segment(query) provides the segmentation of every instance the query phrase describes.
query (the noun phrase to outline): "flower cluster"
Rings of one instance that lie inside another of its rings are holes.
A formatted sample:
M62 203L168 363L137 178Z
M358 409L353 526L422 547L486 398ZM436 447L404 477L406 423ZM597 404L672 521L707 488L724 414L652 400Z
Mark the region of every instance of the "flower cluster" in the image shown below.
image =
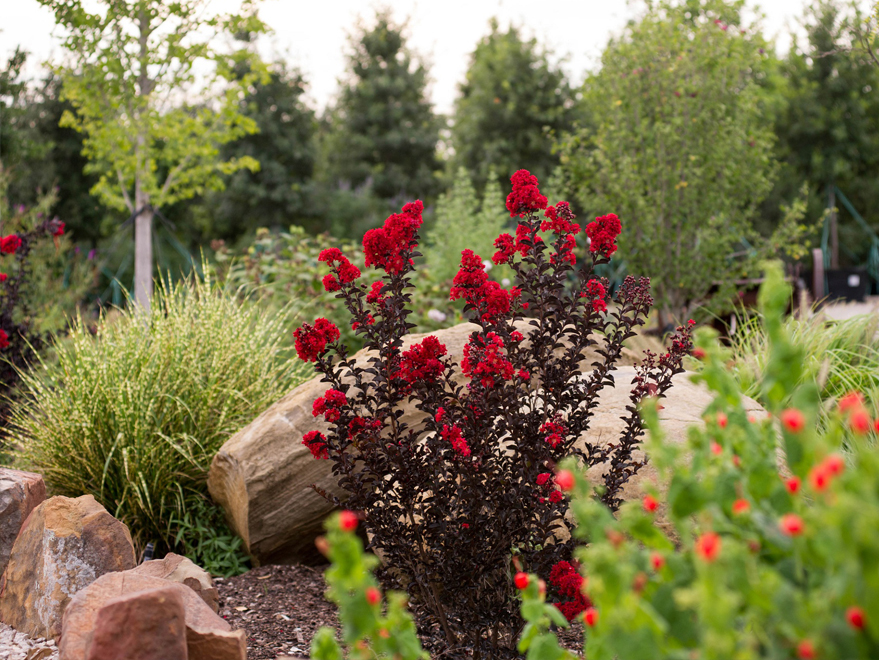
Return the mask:
M591 607L591 602L583 593L584 578L580 574L575 566L566 561L560 561L553 566L549 575L549 581L555 588L560 598L566 600L554 603L555 605L568 621L573 621L577 616Z
M596 279L592 279L587 282L585 291L581 292L580 296L588 300L588 304L592 311L598 313L602 313L607 311L607 305L606 301L607 293L606 285L600 280Z
M463 299L478 311L481 319L490 322L510 312L512 301L520 296L521 292L516 286L509 290L503 288L496 282L488 279L483 261L471 250L467 249L462 252L461 266L453 281L453 286L450 292L450 300Z
M606 258L608 258L616 252L617 248L615 241L621 232L621 224L619 218L614 214L607 215L598 217L586 226L585 231L590 240L590 252L597 253Z
M422 223L423 203L419 200L405 205L400 213L389 216L382 227L370 230L364 235L363 244L366 266L374 266L382 269L391 274L401 272L406 262L411 262L406 255L417 245L414 241L417 231Z
M349 261L338 248L330 248L324 250L319 254L318 261L325 262L332 268L333 272L325 276L322 281L324 286L327 291L332 292L339 291L342 284L347 284L352 282L361 276L360 270Z
M560 201L554 206L549 206L545 211L544 216L549 219L541 223L541 231L551 231L557 234L576 234L580 232L580 224L573 222L575 216L568 202L564 201Z
M518 216L522 217L528 214L539 210L546 209L549 200L538 191L538 179L525 169L516 171L511 178L512 192L507 196L506 206L512 217Z
M299 358L307 362L313 362L325 351L327 344L337 341L340 337L339 329L331 322L324 318L317 318L313 326L306 323L294 331L295 349Z
M325 460L329 458L325 435L316 430L314 430L304 434L302 444L308 448L315 459L321 459Z
M536 484L543 489L543 491L549 493L548 497L549 501L555 504L561 501L564 497L562 491L557 487L558 485L552 474L548 473L540 473L536 479ZM541 504L545 502L547 498L539 492L536 496Z
M12 234L7 236L0 238L0 253L5 254L13 254L22 246L22 240L17 234Z
M461 429L456 425L452 425L444 424L440 434L442 438L451 444L454 451L460 455L465 457L470 455L471 451L466 441L463 437Z
M326 421L332 423L338 421L341 415L340 409L347 404L347 400L346 396L343 392L333 389L329 389L323 397L318 397L313 404L313 416L323 415Z
M566 436L568 431L566 425L561 422L560 417L556 416L554 419L546 422L540 427L540 433L545 435L544 440L548 444L554 449L564 442Z
M515 368L503 352L505 345L502 338L493 332L488 332L484 339L477 333L473 334L469 342L464 346L461 368L464 375L479 383L486 389L494 386L496 377L505 380L511 380L515 373Z
M433 382L443 373L445 366L440 358L448 353L446 347L435 336L427 336L419 343L414 345L408 350L402 353L397 377L405 381L410 385Z

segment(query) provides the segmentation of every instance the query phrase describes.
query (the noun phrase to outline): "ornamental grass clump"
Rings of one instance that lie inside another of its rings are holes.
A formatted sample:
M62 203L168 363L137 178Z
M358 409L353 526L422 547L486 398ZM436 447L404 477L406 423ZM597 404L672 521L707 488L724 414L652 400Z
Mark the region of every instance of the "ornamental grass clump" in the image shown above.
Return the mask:
M159 288L147 313L136 307L101 317L93 329L77 319L66 338L57 338L52 345L54 359L42 361L37 369L21 373L24 400L13 411L9 443L16 448L15 465L42 472L52 493L74 497L91 493L109 512L126 523L139 550L149 541L157 542L157 551L172 549L187 553L192 538L177 539L178 530L200 523L192 515L205 510L206 478L210 463L222 443L309 375L303 364L281 351L289 318L284 314L269 316L253 305L239 302L234 292L219 289L211 280L192 280Z
M571 287L579 227L566 201L549 207L533 176L523 170L514 174L506 208L519 220L515 236L503 234L495 241L494 263L510 265L517 278L510 290L487 278L481 256L464 249L450 298L465 300L464 312L480 329L471 334L460 365L453 364L443 343L431 335L403 351L402 339L413 326L407 321L422 210L421 201L411 202L363 237L365 265L382 271L378 279L364 284L361 273L337 248L326 249L319 258L331 268L324 285L343 300L352 317L352 326L373 353L364 366L357 366L340 340L339 328L322 318L295 331L297 353L322 373L330 389L315 401L313 413L331 424L327 436L312 430L303 440L317 459L329 460L348 496L345 506L361 515L373 547L389 566L388 579L408 591L422 630L437 626L449 654L488 657L512 656L521 625L511 563L514 556L526 569L550 577L553 566L570 558L572 546L566 518L569 503L553 473L557 461L574 454L584 466L606 464L601 499L613 508L619 505L620 488L643 464L632 455L643 433L636 405L646 395L663 395L690 349L690 326L679 328L667 353L646 356L635 377L623 434L617 441L596 444L578 439L587 431L602 387L614 385L612 373L624 342L644 320L652 303L647 279L626 278L611 308L606 283L592 274L595 266L608 262L622 227L616 215L603 216L585 227L590 250ZM411 425L401 420L404 405L422 412L421 422ZM591 365L584 374L580 363L591 355ZM574 595L571 612L581 606Z

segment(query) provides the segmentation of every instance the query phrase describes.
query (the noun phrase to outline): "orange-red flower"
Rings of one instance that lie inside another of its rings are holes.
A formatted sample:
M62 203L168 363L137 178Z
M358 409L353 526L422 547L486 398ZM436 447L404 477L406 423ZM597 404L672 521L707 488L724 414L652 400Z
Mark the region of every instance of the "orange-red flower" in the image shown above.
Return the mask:
M343 531L354 531L358 524L358 519L356 514L349 510L343 510L339 516L339 520L340 526Z
M645 511L649 513L653 513L657 510L659 503L653 496L648 494L649 495L645 495L642 501L642 505Z
M660 571L665 564L665 559L661 554L657 552L653 552L650 557L650 561L654 571Z
M790 494L796 494L800 490L802 481L798 476L793 476L783 480L786 488Z
M800 536L805 530L805 525L802 519L798 515L791 513L783 515L779 523L779 527L783 533L789 536Z
M857 630L862 630L865 625L865 614L863 609L857 606L852 606L847 609L846 616L847 621L851 627Z
M521 590L525 589L529 583L529 577L527 573L519 571L514 578L514 583L517 588Z
M696 553L705 561L710 563L716 560L719 555L721 548L721 537L713 532L707 532L697 539L695 546Z
M793 408L788 408L782 412L780 418L783 426L788 432L795 433L800 433L805 427L805 417L800 410Z
M599 616L598 612L594 607L590 607L585 610L583 614L583 619L585 624L590 627L594 627L598 620Z
M748 500L744 499L737 499L732 506L732 512L737 515L745 513L750 510L750 504Z

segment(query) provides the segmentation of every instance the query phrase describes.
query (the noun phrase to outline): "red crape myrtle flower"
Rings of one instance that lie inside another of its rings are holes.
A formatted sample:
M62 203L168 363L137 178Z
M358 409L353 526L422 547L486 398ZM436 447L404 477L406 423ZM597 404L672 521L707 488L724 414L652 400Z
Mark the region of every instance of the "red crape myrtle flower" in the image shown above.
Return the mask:
M360 270L349 261L338 248L330 248L322 251L318 257L318 261L325 262L332 268L334 272L325 276L322 281L326 290L331 292L340 290L342 284L346 284L352 282L361 276Z
M556 589L560 598L565 600L553 603L568 621L572 621L580 614L585 611L591 606L591 602L585 596L582 591L584 579L573 565L566 561L559 561L552 567L549 577L549 581Z
M307 362L314 362L324 351L327 344L336 341L340 338L339 329L331 322L324 318L317 318L313 326L306 322L294 332L295 346L298 357Z
M596 278L587 282L585 291L581 292L580 297L589 299L589 304L594 312L599 313L607 312L607 302L606 304L607 291L605 285Z
M609 214L598 218L586 226L585 232L590 239L590 252L594 253L598 253L607 259L616 252L617 248L615 242L621 231L621 223L618 217L614 214Z
M461 429L456 425L450 426L446 424L440 433L441 437L450 443L455 452L462 456L469 456L471 451L466 441L463 437Z
M0 349L4 349L8 347L10 343L9 341L9 337L5 330L0 329Z
M710 563L716 560L720 553L721 547L721 537L717 534L713 532L706 532L697 539L695 546L695 552L705 561Z
M506 206L512 217L518 216L523 217L529 213L547 208L548 199L538 191L538 179L525 169L516 171L511 178L512 190L506 200Z
M551 231L557 234L576 234L580 232L580 225L571 221L575 218L568 202L564 201L560 201L554 206L549 206L543 215L549 220L541 223L541 231Z
M329 457L326 441L326 437L317 430L313 430L304 434L302 442L310 451L315 459L328 459Z
M540 428L540 433L545 435L545 442L555 449L559 444L563 443L567 432L567 428L562 422L557 419L545 422Z
M327 422L331 423L337 421L341 417L340 408L347 404L347 399L343 392L333 389L328 389L324 396L316 399L313 404L313 416L323 415Z
M459 272L455 275L450 293L450 300L463 299L477 310L483 319L490 321L509 313L512 301L520 296L520 290L515 287L508 291L502 288L497 282L489 280L485 272L485 266L481 258L471 250L465 248L462 252L461 266Z
M495 377L504 380L510 380L514 377L515 369L502 351L505 346L501 337L495 333L489 332L484 339L474 334L469 343L464 346L461 368L463 374L487 389L495 385Z
M7 254L13 254L18 250L22 243L22 242L19 236L15 234L13 234L0 238L0 253Z
M389 216L382 227L367 231L363 239L363 246L366 266L374 266L382 269L391 274L401 272L405 263L404 254L415 248L414 237L416 232L422 223L423 204L419 199L403 206L401 213Z
M420 382L431 382L435 380L443 373L445 366L439 358L447 354L446 346L433 336L428 336L421 342L412 346L409 350L402 353L399 370L396 375L411 385Z

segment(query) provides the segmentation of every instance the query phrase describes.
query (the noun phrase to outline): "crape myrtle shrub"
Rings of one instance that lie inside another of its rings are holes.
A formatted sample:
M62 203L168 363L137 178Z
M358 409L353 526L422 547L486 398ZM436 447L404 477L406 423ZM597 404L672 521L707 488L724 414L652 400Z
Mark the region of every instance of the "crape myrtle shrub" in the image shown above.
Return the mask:
M331 423L327 437L313 430L303 440L317 459L328 459L349 497L344 506L360 513L376 549L392 569L387 579L408 590L422 628L438 625L451 654L497 657L512 654L521 624L510 565L514 554L527 569L549 577L553 566L570 558L572 547L567 522L568 502L552 475L556 461L573 454L586 466L607 463L602 500L613 508L619 504L620 488L642 464L631 455L643 432L636 406L645 395L663 395L691 347L689 326L678 329L667 354L647 355L634 380L624 431L616 442L599 445L573 443L588 429L602 387L614 384L612 373L623 343L645 319L652 302L647 278L626 278L611 309L606 283L593 275L593 268L610 260L621 226L615 214L598 218L586 227L590 257L576 275L576 285L566 286L575 263L576 237L580 230L566 202L548 208L534 177L522 169L514 175L506 207L519 222L515 235L502 234L495 243L494 263L511 265L516 285L507 290L487 278L481 257L464 249L450 298L465 300L464 313L481 328L470 336L460 367L467 383L459 385L445 346L430 335L404 352L401 341L414 325L408 322L411 281L421 225L422 202L411 202L363 237L365 264L384 272L376 282L362 283L360 270L334 247L319 256L330 268L323 285L343 300L353 319L352 327L374 353L365 366L356 366L341 342L339 328L322 318L295 331L298 356L313 363L331 388L315 401L313 413ZM424 414L420 423L410 426L401 420L406 402ZM588 348L596 351L591 373L581 374L579 366Z
M21 231L0 237L0 313L0 427L6 427L11 405L11 396L19 380L19 373L28 366L44 343L43 335L35 330L31 312L27 304L26 287L34 274L30 264L29 257L37 242L49 236L57 238L63 235L66 224L57 218L48 219L37 207L30 209L19 205L14 210L12 221ZM11 265L7 260L15 260Z

